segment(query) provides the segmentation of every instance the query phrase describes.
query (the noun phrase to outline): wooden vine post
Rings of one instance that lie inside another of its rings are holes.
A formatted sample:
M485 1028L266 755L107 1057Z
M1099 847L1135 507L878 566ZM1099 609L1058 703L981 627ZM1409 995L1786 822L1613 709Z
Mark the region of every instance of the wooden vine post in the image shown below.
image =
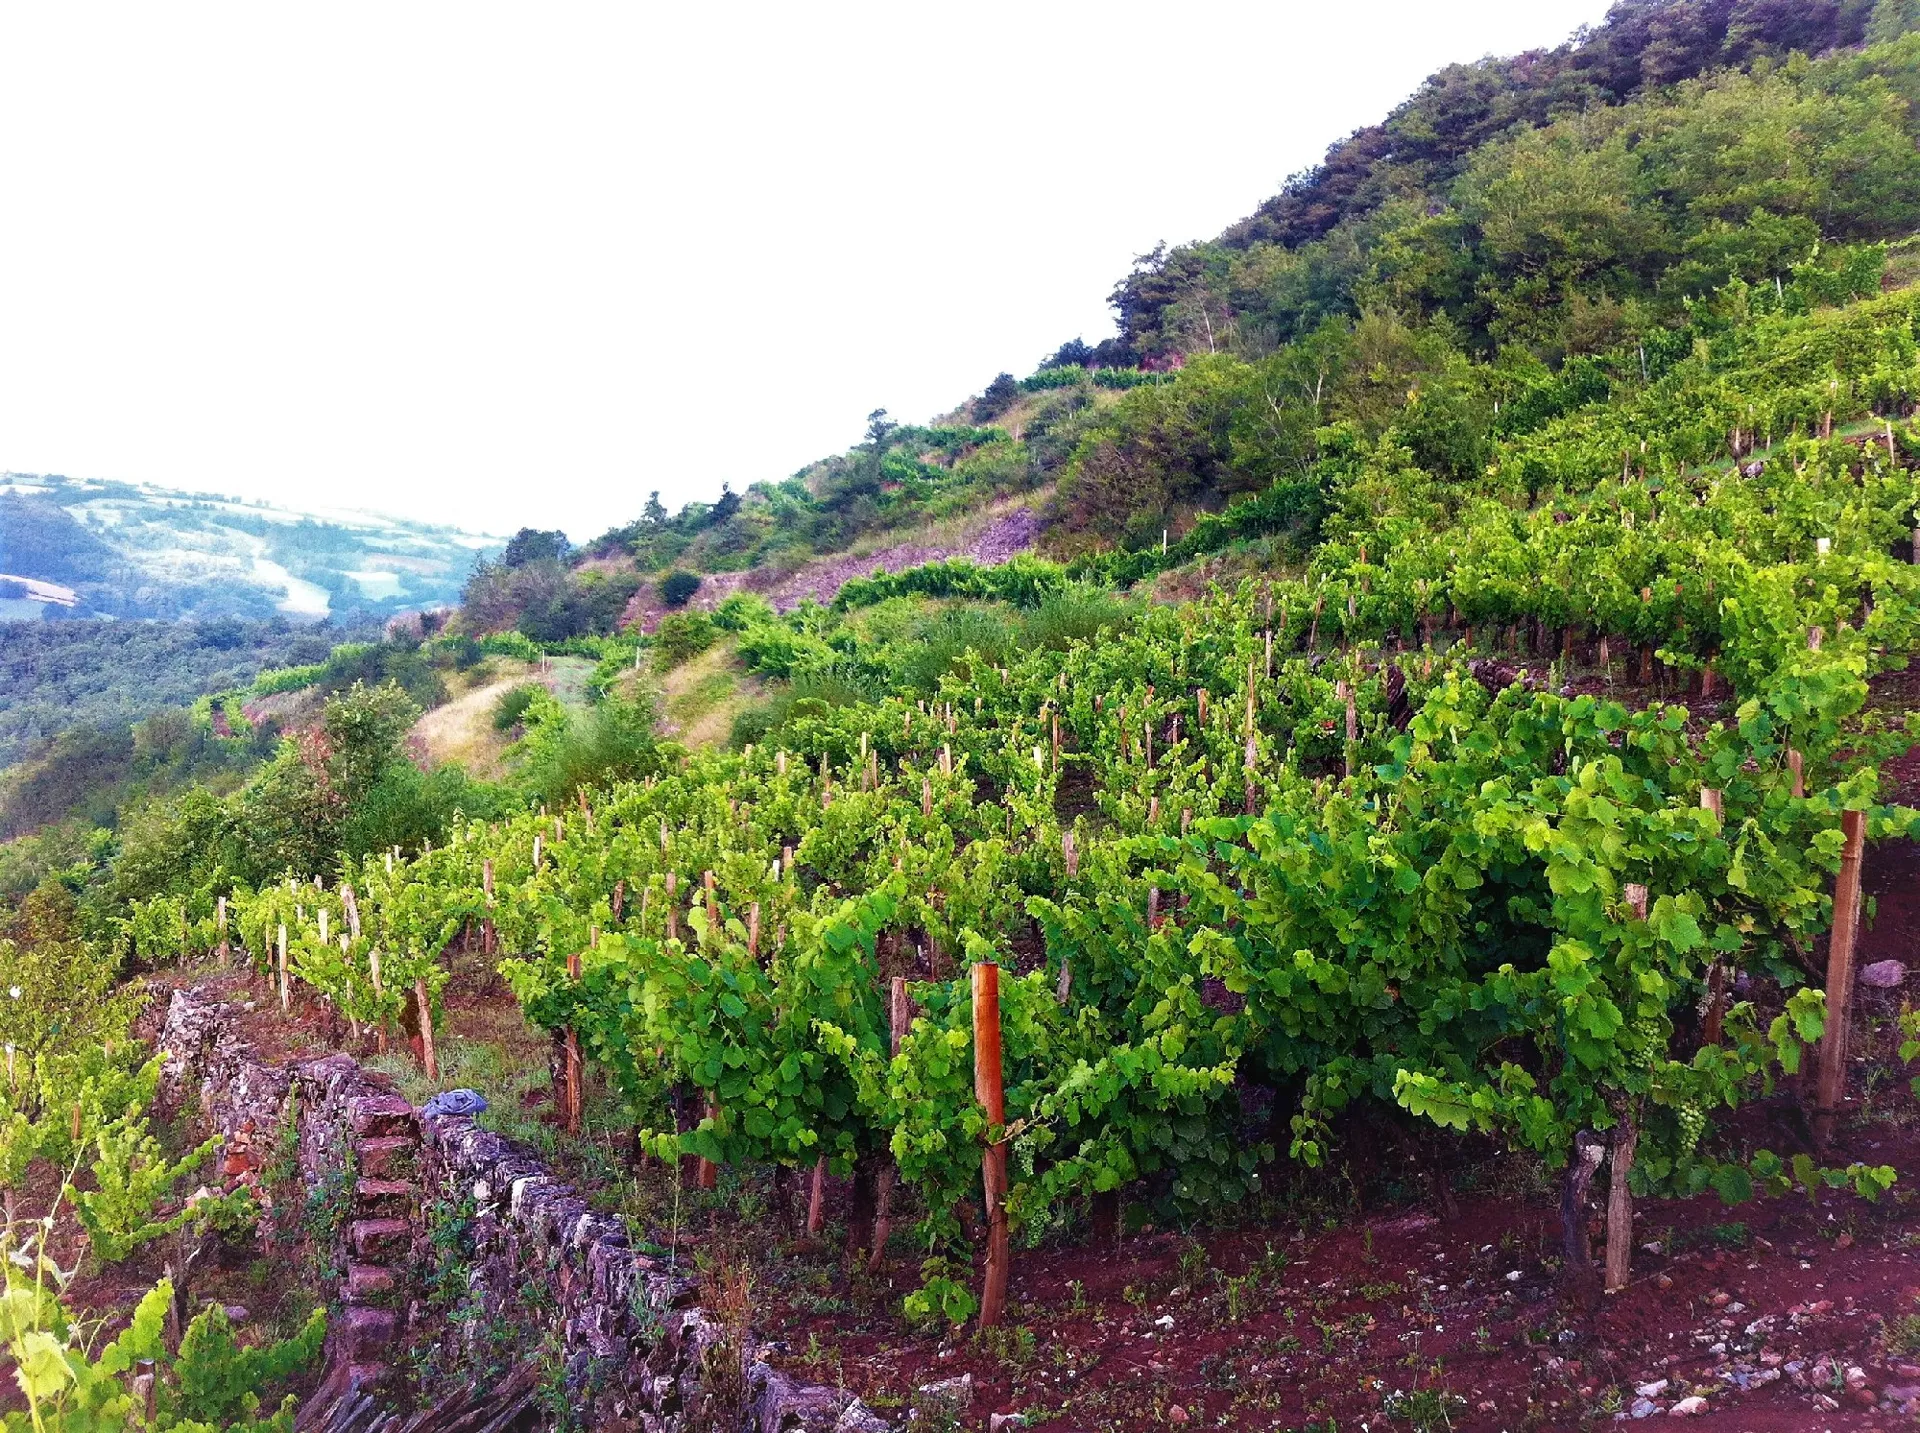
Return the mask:
M231 960L231 953L227 930L227 899L224 894L217 898L216 917L218 936L218 958L223 965Z
M1702 1029L1702 1045L1718 1046L1722 1040L1725 1012L1731 975L1724 962L1716 960L1711 963L1708 975L1708 1002ZM1723 793L1718 789L1702 787L1699 802L1702 809L1712 813L1717 823L1724 824Z
M290 1009L290 993L288 969L288 934L287 927L284 922L278 925L276 946L280 1005L284 1016Z
M583 1076L581 1054L577 1030L570 1023L565 1033L564 1076L565 1125L568 1135L578 1137L581 1128ZM578 951L572 951L567 956L566 967L569 980L577 985L582 975L581 957Z
M999 1326L1004 1316L1009 1275L1010 1247L1006 1207L1008 1146L1004 1139L987 1145L982 1156L983 1185L988 1225L986 1264L978 1323L982 1329ZM991 1127L1003 1128L1005 1123L998 965L977 962L971 969L976 1096Z
M704 1191L713 1191L717 1189L717 1165L711 1160L702 1156L696 1165L696 1183L698 1188ZM710 929L718 920L718 910L715 873L709 869L703 873L703 883L706 900L706 911ZM719 1104L710 1096L705 1102L704 1114L707 1119L717 1122L721 1112Z
M1633 1201L1629 1181L1637 1147L1638 1131L1631 1110L1623 1101L1616 1112L1617 1116L1610 1138L1610 1159L1611 1165L1607 1214L1604 1288L1608 1293L1623 1289L1629 1281L1633 1231ZM1634 917L1643 922L1648 918L1649 888L1641 883L1628 883L1623 892Z
M482 880L485 904L488 914L482 923L482 942L483 954L490 958L496 954L496 929L492 914L495 905L493 860L489 857L483 861Z
M417 1007L422 1043L422 1057L425 1076L431 1082L437 1082L439 1078L431 1002L425 978L421 977L414 982L414 994Z
M1834 922L1830 940L1826 993L1826 1017L1820 1052L1816 1105L1812 1123L1816 1144L1823 1153L1830 1145L1845 1089L1847 1041L1854 973L1853 964L1859 914L1865 823L1865 812L1849 810L1842 813L1843 848L1834 890Z
M879 1172L872 1242L868 1263L869 1271L877 1271L883 1266L886 1248L891 1235L892 1205L897 1172L892 1160L887 1160ZM897 1057L912 1021L913 1007L905 976L893 976L890 981L888 1006L891 1056Z

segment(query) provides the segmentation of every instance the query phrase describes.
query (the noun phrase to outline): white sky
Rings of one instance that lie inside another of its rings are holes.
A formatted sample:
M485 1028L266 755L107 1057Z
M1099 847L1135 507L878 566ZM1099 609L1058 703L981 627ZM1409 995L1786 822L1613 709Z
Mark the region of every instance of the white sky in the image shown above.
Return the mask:
M1112 332L1105 297L1137 252L1217 232L1446 62L1554 43L1603 16L1608 0L1389 0L1336 4L1042 0L932 4L88 4L63 1L0 10L0 468L143 480L288 502L354 505L490 531L560 524L579 540L635 515L653 487L672 505L775 477L856 441L872 407L912 422L949 409L1003 368L1023 374L1063 339Z

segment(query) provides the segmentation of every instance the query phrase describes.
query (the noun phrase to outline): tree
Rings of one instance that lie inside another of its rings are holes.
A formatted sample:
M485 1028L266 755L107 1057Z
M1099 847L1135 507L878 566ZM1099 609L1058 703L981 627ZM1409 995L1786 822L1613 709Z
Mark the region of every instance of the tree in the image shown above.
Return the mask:
M740 510L742 500L739 494L734 493L729 484L723 483L722 493L711 509L708 520L710 526L721 526Z
M871 446L876 462L884 452L890 436L897 429L898 424L889 419L887 409L879 408L870 413L867 420L866 439Z
M669 513L661 501L659 491L655 490L650 493L642 515L642 521L651 527L662 527L669 521Z
M570 550L570 544L564 532L559 530L539 530L523 527L509 541L500 560L502 565L509 568L517 568L544 561L563 561Z
M1008 410L1018 398L1019 391L1017 383L1011 373L1002 371L989 383L979 398L975 399L971 409L976 422L990 422Z
M1876 0L1865 38L1869 44L1886 43L1920 28L1920 0Z

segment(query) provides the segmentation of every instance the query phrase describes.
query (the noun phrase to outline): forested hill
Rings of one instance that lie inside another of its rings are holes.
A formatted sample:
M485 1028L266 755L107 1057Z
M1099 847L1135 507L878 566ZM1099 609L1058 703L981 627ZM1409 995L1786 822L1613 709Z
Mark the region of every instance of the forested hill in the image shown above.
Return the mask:
M1483 484L1499 443L1570 413L1628 402L1698 348L1759 318L1804 315L1902 286L1920 274L1920 0L1631 0L1558 49L1446 67L1382 122L1333 145L1326 160L1219 237L1149 254L1114 292L1120 334L1095 344L1070 339L1023 378L1002 372L947 416L916 426L872 413L865 442L773 481L671 513L656 502L632 522L564 554L550 533L479 573L465 595L474 621L551 641L602 633L658 612L646 597L673 569L747 576L709 587L699 607L741 586L773 593L786 574L824 556L911 543L963 550L987 509L1032 508L1032 542L1046 556L1086 560L1168 546L1191 552L1250 537L1308 549L1357 469L1398 452L1448 484Z
M1449 287L1481 263L1510 258L1516 220L1543 238L1575 239L1578 254L1533 254L1527 299L1591 282L1616 300L1661 281L1678 260L1695 264L1663 287L1690 294L1739 274L1754 282L1772 277L1787 252L1802 253L1820 226L1831 237L1878 237L1907 227L1905 209L1828 210L1808 181L1804 155L1843 133L1857 103L1845 103L1801 129L1820 99L1859 74L1846 66L1753 91L1737 85L1695 115L1684 83L1715 75L1701 89L1724 89L1728 72L1764 76L1788 60L1897 38L1915 22L1912 0L1621 0L1598 27L1553 50L1446 66L1386 118L1332 145L1325 158L1216 239L1152 252L1113 293L1121 330L1115 356L1165 358L1231 335L1236 346L1269 347L1332 314L1354 311L1380 299L1416 300L1427 313L1442 308L1496 341L1497 302L1476 313L1463 304L1478 286ZM1656 209L1654 245L1623 273L1606 243L1607 209ZM1737 110L1757 124L1748 142L1719 151L1700 128ZM1716 175L1689 170L1682 152L1714 147L1731 168ZM1409 270L1444 254L1439 270L1405 283ZM1876 135L1846 161L1873 166ZM1763 233L1730 234L1764 216ZM1527 132L1558 127L1544 144Z

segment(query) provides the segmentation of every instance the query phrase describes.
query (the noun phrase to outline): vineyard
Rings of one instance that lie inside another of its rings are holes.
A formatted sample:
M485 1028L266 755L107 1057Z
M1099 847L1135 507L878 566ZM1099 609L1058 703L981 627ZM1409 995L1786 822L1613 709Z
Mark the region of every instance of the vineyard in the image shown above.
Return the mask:
M1019 1361L1032 1284L1068 1250L1140 1248L1148 1230L1229 1231L1343 1186L1357 1205L1383 1148L1400 1171L1397 1196L1461 1221L1460 1196L1496 1158L1552 1192L1558 1232L1539 1256L1564 1309L1588 1315L1648 1276L1635 1212L1697 1198L1905 1207L1905 1172L1859 1129L1859 1038L1873 1057L1868 1088L1920 1054L1920 1014L1854 1000L1863 867L1920 831L1890 772L1920 741L1920 712L1901 684L1920 626L1920 382L1920 302L1910 290L1809 311L1785 293L1739 323L1639 345L1608 374L1576 369L1508 391L1480 480L1443 483L1391 437L1330 457L1340 481L1278 485L1153 548L986 568L953 561L855 581L784 616L745 593L640 634L541 645L520 633L340 648L328 662L264 675L252 695L329 690L323 722L230 799L197 793L32 895L14 932L6 1183L61 1216L19 1267L162 1268L176 1309L196 1257L286 1225L295 1198L211 1178L215 1143L182 1139L153 1114L155 1073L116 970L245 972L260 1015L374 1056L421 1093L475 1067L473 1029L510 1020L503 1094L546 1102L554 1139L606 1187L652 1190L634 1237L678 1260L686 1211L707 1221L709 1287L799 1276L712 1222L769 1220L783 1250L836 1250L840 1282L898 1330ZM536 683L497 716L518 787L418 771L397 752L414 707L387 669L425 682L464 643L468 662L594 658L578 716ZM717 750L652 738L634 684L718 645L771 693ZM210 1321L174 1356L268 1359L282 1387L313 1362L325 1317L290 1304L272 1342L244 1347ZM1218 1284L1232 1320L1274 1303L1287 1256L1271 1244ZM1131 584L1218 555L1243 573L1184 603L1145 602ZM60 1398L118 1397L120 1352L73 1360ZM454 813L380 826L417 789ZM1437 1361L1408 1395L1453 1408ZM227 1375L161 1370L154 1397ZM1412 1407L1376 1392L1320 1411ZM237 693L223 741L254 740Z
M643 516L587 545L532 527L474 567L464 603L337 646L263 630L176 709L51 739L0 786L0 1168L1 1429L43 1433L522 1433L529 1428L792 1429L756 1403L779 1378L837 1400L825 1428L1571 1429L1672 1414L1780 1431L1920 1417L1920 1009L1920 349L1920 8L1649 0L1549 53L1449 70L1219 240L1146 255L1116 292L1120 336L1060 351L921 427L869 414L865 442L782 481ZM377 1363L393 1422L321 1426L312 1408ZM234 1058L196 1087L177 1032L218 1028ZM985 514L999 536L964 561L936 527Z
M849 1245L879 1257L896 1228L926 1265L908 1317L995 1324L1008 1240L1029 1244L1078 1209L1109 1229L1135 1204L1186 1220L1249 1200L1282 1160L1316 1168L1365 1131L1402 1123L1489 1136L1558 1169L1576 1205L1605 1152L1616 1229L1636 1198L1715 1191L1727 1201L1834 1186L1876 1199L1895 1183L1894 1168L1745 1146L1729 1124L1739 1106L1803 1080L1819 1151L1831 1137L1838 1087L1810 1075L1810 1048L1845 1028L1819 957L1835 918L1834 884L1862 843L1909 835L1920 816L1880 801L1877 763L1915 744L1914 718L1872 705L1871 679L1904 663L1920 634L1913 435L1889 422L1871 443L1789 435L1762 462L1621 478L1528 512L1484 501L1438 531L1394 524L1322 546L1304 577L1251 583L1183 608L1141 609L1090 641L951 671L934 698L899 696L795 715L774 746L668 755L657 775L497 822L458 824L446 841L248 890L201 889L140 907L127 934L150 965L226 948L245 953L287 1001L318 998L359 1033L419 1027L430 1067L450 946L484 948L532 1024L554 1037L565 1118L577 1127L583 1083L603 1080L639 1155L687 1167L698 1186L770 1173L782 1221L793 1190L841 1176L856 1189ZM1563 1269L1577 1296L1600 1287L1583 1226L1569 1219ZM995 1248L984 1291L966 1275L972 1245ZM1611 1236L1605 1281L1624 1283L1629 1245Z

